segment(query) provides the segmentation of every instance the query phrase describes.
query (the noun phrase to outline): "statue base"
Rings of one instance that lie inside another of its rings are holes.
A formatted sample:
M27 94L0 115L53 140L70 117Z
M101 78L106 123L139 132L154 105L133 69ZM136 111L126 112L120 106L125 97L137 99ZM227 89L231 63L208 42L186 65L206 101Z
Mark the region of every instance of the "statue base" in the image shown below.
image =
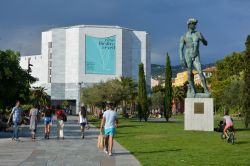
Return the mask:
M211 97L211 93L194 93L188 92L187 94L187 98L210 98Z
M186 98L185 101L185 110L184 115L185 113L184 122L184 129L187 130L207 131L214 131L214 112L213 99L211 98Z

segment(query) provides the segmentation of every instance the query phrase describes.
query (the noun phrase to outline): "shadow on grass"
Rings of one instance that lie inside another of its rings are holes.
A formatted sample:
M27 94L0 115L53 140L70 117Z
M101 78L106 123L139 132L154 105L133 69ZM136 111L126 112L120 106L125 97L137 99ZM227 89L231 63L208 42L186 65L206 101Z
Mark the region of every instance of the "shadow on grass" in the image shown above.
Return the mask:
M250 131L250 128L236 128L235 131Z
M137 128L137 125L121 125L117 128Z
M131 154L149 154L158 153L173 152L178 152L183 150L181 149L167 149L163 150L156 150L152 151L140 152L131 152Z
M169 122L165 121L148 121L144 122L146 121L141 121L142 124L145 123L149 123L162 124L172 124L177 123L175 124L183 123L183 121L167 121ZM138 120L131 120L130 122L136 123L141 122Z
M160 150L154 151L140 152L115 152L114 154L117 156L124 155L139 154L147 154L158 153L173 152L177 152L183 150L181 149L167 149L165 150Z
M235 143L238 145L249 144L249 142L245 141L240 141Z
M170 124L175 123L183 123L183 121L149 121L146 123L163 123L167 124L172 123Z

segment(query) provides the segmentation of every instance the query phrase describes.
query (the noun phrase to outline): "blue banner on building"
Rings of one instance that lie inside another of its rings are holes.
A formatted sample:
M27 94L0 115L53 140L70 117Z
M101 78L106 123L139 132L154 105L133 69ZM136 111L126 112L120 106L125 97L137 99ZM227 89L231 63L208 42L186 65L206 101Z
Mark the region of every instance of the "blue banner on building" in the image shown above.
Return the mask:
M105 37L105 38L94 37L86 35L85 38L86 47L85 48L86 52L85 53L85 73L88 74L100 74L115 75L116 73L116 36Z

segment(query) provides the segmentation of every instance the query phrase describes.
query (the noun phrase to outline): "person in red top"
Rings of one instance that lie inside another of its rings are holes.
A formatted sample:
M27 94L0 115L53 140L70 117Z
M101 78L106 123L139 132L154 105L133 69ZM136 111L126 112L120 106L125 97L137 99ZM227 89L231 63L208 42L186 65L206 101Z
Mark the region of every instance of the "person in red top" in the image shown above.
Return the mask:
M64 125L63 116L66 116L64 110L62 109L61 108L59 104L56 109L57 126L57 139L61 138L64 139L64 130L63 132Z

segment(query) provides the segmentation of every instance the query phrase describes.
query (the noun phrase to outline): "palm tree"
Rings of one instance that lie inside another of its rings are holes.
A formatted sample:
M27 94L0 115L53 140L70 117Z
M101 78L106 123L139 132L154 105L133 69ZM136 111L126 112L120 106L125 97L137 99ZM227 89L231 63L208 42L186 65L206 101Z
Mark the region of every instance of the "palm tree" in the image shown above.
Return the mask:
M183 102L186 96L186 94L185 87L183 86L179 86L177 87L173 87L173 99L176 106L182 102Z
M44 106L48 104L50 99L50 96L44 91L47 90L43 87L33 87L33 89L31 91L31 101L32 101L40 106Z
M122 107L123 115L126 115L127 106L128 102L134 103L132 102L135 100L136 94L136 85L131 77L125 77L121 76L119 80L122 87L123 98L122 103ZM132 108L132 105L131 106Z

